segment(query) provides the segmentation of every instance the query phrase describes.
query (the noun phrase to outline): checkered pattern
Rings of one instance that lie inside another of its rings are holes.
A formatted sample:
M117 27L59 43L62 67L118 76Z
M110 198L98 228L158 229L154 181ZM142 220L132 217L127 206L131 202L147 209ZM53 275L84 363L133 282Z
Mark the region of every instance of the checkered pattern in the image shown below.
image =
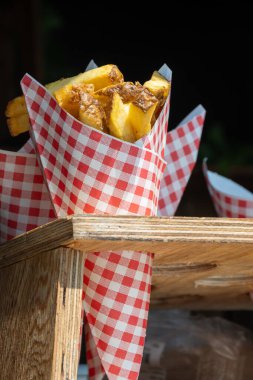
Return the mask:
M0 242L3 242L19 234L23 233L48 222L56 218L56 216L45 184L35 155L10 152L0 151L0 223L1 227L0 234Z
M167 164L161 183L159 202L158 215L165 216L171 216L175 213L181 199L186 186L196 162L205 116L205 110L202 106L198 106L186 117L178 127L167 134L167 139L165 149L165 154L164 158Z
M89 379L91 379L102 380L104 376L105 372L101 362L100 356L99 356L95 341L93 338L90 326L86 318L86 316L84 316L85 335L86 347L86 358L89 370Z
M144 343L150 297L152 258L152 254L129 251L122 252L104 252L94 253L88 256L85 263L84 280L84 307L89 325L99 356L102 360L103 366L110 379L137 379L142 357L142 349L140 350ZM90 365L90 378L96 378L97 370ZM99 365L99 361L96 361L96 365Z
M23 146L19 151L19 153L22 153L35 154L35 151L33 142L32 141L30 137L29 139Z
M203 170L209 192L214 204L217 213L219 217L247 218L253 217L253 194L249 193L249 197L236 196L235 191L232 195L227 189L232 185L237 185L232 181L224 177L219 176L219 181L224 184L223 191L216 187L214 182L211 176L216 174L208 170L207 166L207 162L206 158L203 162Z
M86 213L129 214L152 215L156 214L161 178L166 164L158 155L151 151L120 140L84 125L65 112L42 86L26 74L22 81L22 86L32 124L32 133L34 137L44 173L57 215L61 217L75 213Z
M61 109L55 101L39 83L27 75L21 81L32 126L32 134L57 215L62 217L75 213L95 213L126 214L155 215L157 210L160 182L166 163L157 153L146 148L127 143L83 125ZM93 341L88 342L88 354L90 369L90 379L101 379L101 367L110 379L130 378L137 379L139 371L143 349L150 293L152 254L126 251L120 253L116 252L108 252L90 253L85 263L84 288L84 309ZM105 284L108 291L105 295L100 292ZM159 130L166 127L165 114L162 119L163 126ZM116 274L112 279L108 277L112 271ZM94 266L89 273L89 265L93 262ZM102 310L98 314L98 306Z
M164 150L166 142L167 133L168 127L168 118L170 105L170 101L169 97L168 97L162 110L159 116L150 133L139 140L135 143L139 146L144 146L152 151L157 153L160 157L164 158Z

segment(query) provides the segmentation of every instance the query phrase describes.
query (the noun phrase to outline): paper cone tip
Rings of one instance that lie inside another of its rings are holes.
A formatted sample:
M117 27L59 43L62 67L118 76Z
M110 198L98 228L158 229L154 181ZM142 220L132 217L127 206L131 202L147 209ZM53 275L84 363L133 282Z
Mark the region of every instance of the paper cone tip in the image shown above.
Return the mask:
M168 81L171 81L172 79L172 71L168 66L166 63L164 63L159 70L158 70L160 74L164 76Z
M91 70L98 67L97 66L97 65L93 59L91 59L87 66L85 71L87 71Z

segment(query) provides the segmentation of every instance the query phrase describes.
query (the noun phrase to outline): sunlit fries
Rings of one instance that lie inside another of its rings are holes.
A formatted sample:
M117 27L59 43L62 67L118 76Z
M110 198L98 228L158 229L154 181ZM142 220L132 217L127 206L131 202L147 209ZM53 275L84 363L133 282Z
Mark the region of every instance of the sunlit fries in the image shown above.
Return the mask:
M125 82L123 75L116 65L108 64L80 74L74 77L62 79L46 85L47 90L53 95L60 106L70 114L85 124L89 126L112 135L125 141L134 142L149 133L159 114L170 92L170 83L159 72L155 71L149 81L145 82L143 86L139 83ZM10 133L14 136L29 130L29 120L24 98L20 96L9 102L5 112Z
M108 127L111 134L116 137L125 141L134 142L135 138L134 132L131 124L129 120L129 115L130 103L126 103L124 104L119 94L115 91L112 98L112 105L110 114L109 118Z
M92 97L93 96L87 93L81 94L79 113L78 117L80 121L94 128L102 131L107 132L106 128L105 117L105 112L99 101Z
M158 71L154 71L154 72L150 80L144 83L144 87L146 87L158 100L160 105L163 106L164 103L169 94L170 88L170 82L167 81Z

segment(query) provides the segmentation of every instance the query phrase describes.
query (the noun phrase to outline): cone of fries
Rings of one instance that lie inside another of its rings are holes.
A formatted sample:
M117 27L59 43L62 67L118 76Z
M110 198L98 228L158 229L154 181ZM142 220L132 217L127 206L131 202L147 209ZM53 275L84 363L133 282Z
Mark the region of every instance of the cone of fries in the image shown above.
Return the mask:
M173 215L181 198L195 163L206 111L200 105L172 132L167 133L170 102L171 72L167 65L154 72L150 80L142 85L138 82L125 82L122 74L115 65L96 67L92 61L84 73L43 86L26 73L21 82L24 97L15 98L7 108L8 124L14 136L29 128L31 138L15 157L29 157L40 176L40 193L46 197L38 206L39 210L48 209L44 222L69 215L84 213L122 215ZM115 251L112 244L112 251L88 253L84 266L83 289L83 306L89 379L102 379L105 373L109 379L137 379L141 363L146 330L150 298L153 252ZM13 186L4 164L0 179L1 188ZM7 231L1 237L2 241L14 236L14 232ZM31 183L22 177L19 184L30 189ZM5 220L14 220L15 215L5 212ZM28 221L22 231L18 229L17 234L29 229ZM29 222L29 210L22 209ZM4 197L0 195L1 216ZM18 170L14 164L11 169L14 174ZM43 224L38 217L37 225ZM7 151L5 156L12 156Z

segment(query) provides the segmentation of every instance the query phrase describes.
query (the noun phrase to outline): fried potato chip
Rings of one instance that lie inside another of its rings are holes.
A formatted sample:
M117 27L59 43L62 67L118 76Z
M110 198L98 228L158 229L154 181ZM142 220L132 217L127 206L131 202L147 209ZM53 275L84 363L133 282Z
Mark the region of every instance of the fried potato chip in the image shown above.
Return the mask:
M30 126L29 118L28 113L26 113L16 117L12 117L7 119L7 124L11 135L14 137L29 130Z
M164 105L165 101L169 94L171 86L171 83L164 78L158 71L154 71L154 72L150 80L144 83L144 87L145 87L157 98L159 102L159 106L161 107Z
M113 95L111 112L109 118L108 127L111 135L128 142L135 142L135 136L132 127L131 123L129 121L129 113L130 103L124 104L119 94L116 91Z
M150 93L148 89L144 89L139 95L135 101L130 104L128 119L132 127L135 136L135 140L138 140L151 131L152 123L152 119L157 106L158 102L157 98Z
M16 117L20 115L28 113L27 112L27 110L25 100L23 96L19 96L8 102L5 112L6 117Z
M149 133L161 110L170 91L171 85L159 72L155 71L149 81L145 82L143 86L138 82L125 82L122 74L116 65L108 64L80 74L76 76L59 80L46 85L49 92L53 95L60 106L69 113L82 122L101 131L106 132L120 139L130 142L134 142ZM7 123L11 134L15 136L29 129L29 120L24 97L21 96L14 99L8 103L6 110Z
M86 124L94 128L104 132L106 131L105 126L105 113L102 107L97 100L93 98L90 94L86 93L81 96L81 100L79 112L79 120L85 124Z
M80 83L82 84L74 84L70 86L69 85L64 87L60 90L59 90L55 96L58 103L62 108L76 118L78 118L81 99L83 94L88 93L90 93L89 94L94 92L94 85L92 84L86 84Z
M58 102L64 109L75 117L78 117L79 113L79 109L80 87L86 86L85 91L89 93L89 85L91 85L93 90L97 90L103 87L118 83L123 82L123 75L117 67L116 65L109 64L80 74L76 76L59 80L46 85L46 87L51 94L53 94ZM10 128L10 132L14 137L21 133L29 130L29 120L24 97L22 96L14 99L8 103L5 113L8 119L7 123ZM16 118L13 120L10 118Z

